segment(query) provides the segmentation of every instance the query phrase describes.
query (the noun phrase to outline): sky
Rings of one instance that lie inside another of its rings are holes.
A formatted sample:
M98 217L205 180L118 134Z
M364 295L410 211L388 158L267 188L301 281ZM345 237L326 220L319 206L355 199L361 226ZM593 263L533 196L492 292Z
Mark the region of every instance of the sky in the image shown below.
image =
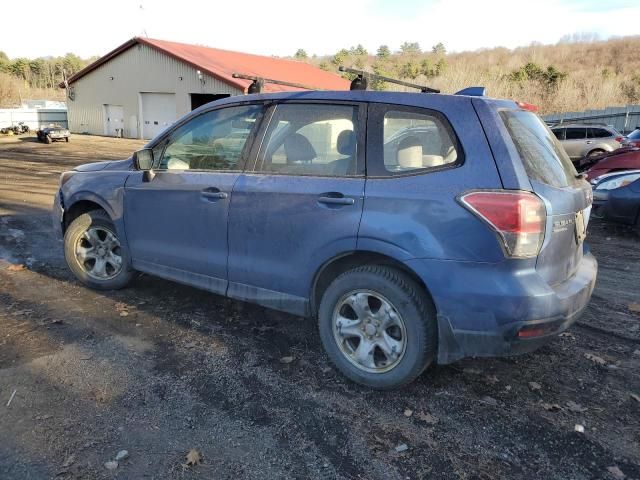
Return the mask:
M555 43L566 34L595 33L601 38L640 34L640 0L634 0L371 0L276 0L264 1L242 0L229 1L203 0L67 0L60 2L29 0L27 9L22 2L10 1L2 7L2 18L17 20L0 22L0 49L11 58L65 55L69 51L84 57L104 54L136 35L266 55L291 56L300 47L310 54L325 55L360 44L373 53L382 43L396 51L404 41L418 42L424 50L442 41L449 52L503 46L509 48L528 45L534 42Z

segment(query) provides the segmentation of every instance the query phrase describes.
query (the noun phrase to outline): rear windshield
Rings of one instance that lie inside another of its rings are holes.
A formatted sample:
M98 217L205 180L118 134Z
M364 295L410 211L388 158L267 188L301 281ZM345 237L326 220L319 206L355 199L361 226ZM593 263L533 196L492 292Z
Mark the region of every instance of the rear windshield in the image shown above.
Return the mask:
M628 138L631 139L640 139L640 129L636 129L628 135Z
M522 160L526 171L530 179L557 187L566 187L571 184L577 183L576 177L577 173L569 158L556 137L541 119L534 113L523 110L502 110L500 114L512 138Z

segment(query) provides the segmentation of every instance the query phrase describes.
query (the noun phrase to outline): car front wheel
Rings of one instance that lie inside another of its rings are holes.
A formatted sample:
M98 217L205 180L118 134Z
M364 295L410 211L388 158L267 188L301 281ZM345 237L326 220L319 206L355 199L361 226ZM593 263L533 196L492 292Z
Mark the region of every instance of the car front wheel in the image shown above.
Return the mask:
M322 297L318 317L320 334L324 346L331 360L342 373L355 382L376 389L392 389L408 384L420 375L435 359L437 344L437 329L435 309L423 289L410 276L395 268L371 265L359 267L348 271L337 277L329 286Z
M129 284L134 275L134 271L130 269L128 257L126 251L122 246L115 227L108 215L103 210L93 210L79 216L71 222L65 234L64 243L65 259L70 269L81 282L91 288L101 290L109 290L122 288Z

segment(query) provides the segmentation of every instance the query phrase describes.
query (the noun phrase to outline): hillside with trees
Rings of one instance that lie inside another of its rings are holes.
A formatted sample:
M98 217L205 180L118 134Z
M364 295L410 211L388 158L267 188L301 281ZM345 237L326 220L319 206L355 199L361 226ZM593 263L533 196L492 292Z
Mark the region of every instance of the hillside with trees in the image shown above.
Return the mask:
M536 44L511 50L504 48L484 49L470 52L448 53L445 44L439 43L427 49L415 42L404 42L397 51L392 51L388 45L383 44L374 52L369 52L361 45L341 50L332 56L310 58L303 49L298 50L293 58L310 62L326 70L335 70L342 65L409 81L439 89L445 93L452 93L469 86L486 86L489 96L516 99L539 105L541 113L583 110L640 103L640 37L629 37L604 41L598 41L583 35L568 37L553 46ZM369 88L384 90L407 90L395 85L375 82Z
M370 52L361 45L345 48L329 56L312 56L302 49L298 49L293 56L295 60L308 62L328 71L336 71L340 65L356 68L437 88L446 93L452 93L468 86L485 85L490 96L516 99L539 105L541 113L572 111L640 103L640 36L599 41L588 35L566 37L555 45L534 44L514 49L496 48L450 54L442 42L428 48L416 42L404 42L397 51L384 44L380 45L375 52ZM61 57L49 57L33 59L20 58L10 59L0 50L0 107L17 106L22 99L43 99L64 100L64 91L57 86L63 79L63 72L69 77L95 59L82 59L71 53ZM381 90L402 90L403 87L374 81L369 88Z
M39 99L64 100L64 91L57 86L63 81L65 73L68 78L97 58L83 59L71 53L67 54L63 57L51 57L31 59L23 58L9 59L5 53L0 50L0 108L7 107L19 106L22 99Z

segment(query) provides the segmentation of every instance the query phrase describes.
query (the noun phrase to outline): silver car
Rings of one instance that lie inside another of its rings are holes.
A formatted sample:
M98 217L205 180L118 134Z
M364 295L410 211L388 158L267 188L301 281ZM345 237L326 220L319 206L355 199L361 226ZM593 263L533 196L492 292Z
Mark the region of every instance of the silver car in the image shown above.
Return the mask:
M581 159L587 157L596 156L606 152L610 152L620 147L623 136L613 128L605 125L587 124L562 124L551 128L551 129L562 145L572 161L576 163Z

